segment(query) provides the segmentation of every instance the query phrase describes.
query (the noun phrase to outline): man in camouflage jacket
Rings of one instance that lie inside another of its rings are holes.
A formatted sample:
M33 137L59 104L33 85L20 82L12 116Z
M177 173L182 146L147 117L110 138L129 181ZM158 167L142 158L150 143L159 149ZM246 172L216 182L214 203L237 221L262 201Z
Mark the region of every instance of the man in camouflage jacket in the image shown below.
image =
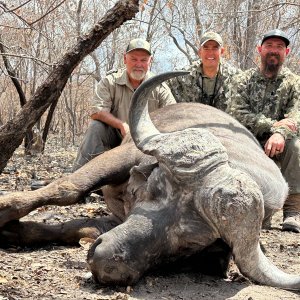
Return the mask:
M168 83L177 102L198 102L213 106L224 111L227 108L225 95L228 82L233 75L238 73L239 69L235 68L227 63L221 61L221 57L224 52L223 41L219 34L212 32L207 32L200 38L200 47L198 53L200 59L184 69L190 72L188 75L178 77L171 79Z
M290 42L285 33L280 30L276 29L265 34L258 49L261 59L260 67L250 69L234 77L229 87L229 92L227 93L228 103L228 112L231 114L249 129L257 138L267 155L275 160L280 166L282 173L289 185L289 195L283 207L283 229L300 233L300 144L299 137L300 115L299 107L300 99L300 78L287 68L282 66L286 56L290 52L288 46Z

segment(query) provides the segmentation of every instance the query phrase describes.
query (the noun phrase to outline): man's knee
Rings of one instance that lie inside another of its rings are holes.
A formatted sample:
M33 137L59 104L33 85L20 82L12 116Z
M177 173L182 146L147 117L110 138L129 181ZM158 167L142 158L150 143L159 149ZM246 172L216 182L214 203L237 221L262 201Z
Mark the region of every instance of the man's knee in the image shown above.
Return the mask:
M85 133L82 141L79 147L77 155L73 165L73 172L79 168L98 155L104 152L106 149L104 141L108 126L100 121L91 120L89 125Z
M108 125L105 124L100 121L95 120L91 120L88 127L86 132L85 135L94 135L98 137L104 135L107 130Z
M286 148L283 156L281 162L281 169L284 176L289 185L290 192L288 193L292 194L296 194L300 193L300 184L299 180L300 176L300 142L299 138L293 138L295 139L287 140L286 143Z

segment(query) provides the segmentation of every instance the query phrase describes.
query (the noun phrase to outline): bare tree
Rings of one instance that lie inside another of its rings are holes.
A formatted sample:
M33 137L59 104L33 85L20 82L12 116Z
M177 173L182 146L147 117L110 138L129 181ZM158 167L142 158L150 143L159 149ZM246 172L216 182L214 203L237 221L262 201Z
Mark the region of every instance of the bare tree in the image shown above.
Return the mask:
M0 128L0 145L1 149L0 160L0 172L6 166L7 162L16 149L21 143L27 130L32 127L49 106L58 99L69 77L74 69L83 58L97 48L101 43L114 29L118 27L127 20L132 18L138 12L138 1L134 0L119 0L94 27L89 33L85 36L68 52L64 56L53 68L45 82L38 88L32 98L25 104L20 112L11 121Z
M299 42L295 37L299 35L299 9L300 5L297 0L287 2L283 2L278 0L269 1L247 0L213 0L200 1L196 0L190 1L174 0L172 1L160 1L159 6L159 16L163 23L166 33L169 37L169 42L174 42L174 66L178 66L178 62L182 61L183 55L189 63L197 58L197 50L199 46L199 37L206 31L215 31L221 34L225 43L225 58L244 69L254 66L257 58L255 47L259 41L263 33L271 29L278 28L285 30L291 38L296 49ZM293 59L291 55L289 59Z
M25 94L19 81L17 78L18 78L17 74L14 69L10 63L9 59L4 54L3 59L3 61L8 74L10 77L15 87L19 97L21 107L25 105L27 101L26 98ZM30 153L32 145L33 145L33 133L31 129L31 128L26 132L25 137L25 143L24 141L25 149L25 153L28 154ZM2 41L2 38L0 34L0 53L5 53L5 47Z
M154 55L153 72L160 72L180 67L190 63L198 58L199 38L205 31L212 30L222 34L225 46L225 59L245 69L254 65L259 61L255 48L263 33L274 28L280 28L286 31L291 40L292 49L287 62L294 71L299 72L298 63L300 52L299 25L300 21L300 5L298 0L285 1L275 0L268 1L248 0L194 0L190 1L178 0L144 0L139 2L139 12L121 27L117 28L101 42L101 47L97 47L82 59L76 66L66 81L66 89L61 89L62 101L52 101L38 120L37 127L44 132L44 139L55 130L63 142L77 144L89 121L89 99L93 97L95 84L110 70L123 66L123 53L130 39L137 37L147 38L151 42ZM42 85L58 66L56 60L72 48L75 43L79 43L84 39L87 32L106 11L109 4L117 1L111 0L51 0L22 0L6 1L0 1L0 27L5 53L1 56L8 59L23 92L25 99L34 99L38 86ZM21 106L16 88L12 83L2 58L0 64L0 115L4 124L15 119Z

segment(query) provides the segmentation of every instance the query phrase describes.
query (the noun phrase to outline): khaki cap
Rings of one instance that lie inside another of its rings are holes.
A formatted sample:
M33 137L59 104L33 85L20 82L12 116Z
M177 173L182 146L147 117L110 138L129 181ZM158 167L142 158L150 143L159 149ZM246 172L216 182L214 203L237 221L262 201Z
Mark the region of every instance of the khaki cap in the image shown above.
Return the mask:
M202 46L207 42L211 40L216 42L221 46L223 45L223 41L221 37L218 33L212 32L205 32L207 33L203 34L200 40L200 46Z
M126 49L126 53L127 53L134 50L141 49L147 51L151 56L151 47L150 43L145 40L139 38L131 40Z

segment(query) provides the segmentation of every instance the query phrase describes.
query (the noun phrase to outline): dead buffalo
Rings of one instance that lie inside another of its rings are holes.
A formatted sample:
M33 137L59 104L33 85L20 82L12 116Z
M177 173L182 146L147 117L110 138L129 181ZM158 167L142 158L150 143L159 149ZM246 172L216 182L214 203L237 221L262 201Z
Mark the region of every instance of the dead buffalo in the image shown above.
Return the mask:
M230 254L243 274L256 282L285 289L300 290L300 276L286 274L274 266L264 255L259 244L259 237L263 219L282 207L288 192L288 187L276 165L266 156L256 140L250 132L227 114L209 106L193 103L182 103L166 107L153 113L150 120L147 107L147 92L158 84L171 77L186 74L181 72L159 75L142 84L133 96L130 117L130 125L133 141L122 145L99 156L71 175L53 182L41 189L31 192L10 194L0 198L0 221L2 240L23 245L51 241L70 243L78 242L81 237L98 237L88 252L88 262L94 276L100 283L129 285L137 282L146 271L161 264L193 258L201 260L201 253L221 253L225 269ZM113 216L96 220L77 220L53 226L28 222L8 222L20 218L39 206L52 204L59 205L69 205L79 201L84 195L102 186L107 205Z

